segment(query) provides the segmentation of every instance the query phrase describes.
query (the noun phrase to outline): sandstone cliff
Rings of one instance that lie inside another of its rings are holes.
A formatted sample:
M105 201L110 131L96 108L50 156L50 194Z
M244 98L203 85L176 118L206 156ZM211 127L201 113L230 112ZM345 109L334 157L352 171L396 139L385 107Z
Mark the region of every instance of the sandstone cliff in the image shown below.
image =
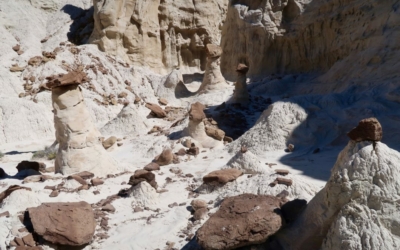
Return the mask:
M200 1L201 0L187 1L165 0L161 1L151 0L130 0L124 1L94 0L94 10L95 27L90 42L98 45L100 49L111 55L119 57L135 65L146 66L156 71L164 73L179 66L184 71L196 71L205 69L206 60L205 45L209 43L219 44L221 36L220 29L225 18L227 3L222 0Z
M249 76L273 74L303 73L307 72L328 73L322 80L333 82L339 80L350 79L357 80L365 76L389 79L394 73L392 65L396 63L397 46L392 38L399 36L398 13L398 4L394 1L364 1L334 0L330 1L286 0L273 1L261 0L231 0L229 6L225 23L223 28L221 45L223 49L221 68L225 76L234 79L235 75L235 66L239 63L245 63L250 67ZM386 67L383 71L378 69L378 65Z

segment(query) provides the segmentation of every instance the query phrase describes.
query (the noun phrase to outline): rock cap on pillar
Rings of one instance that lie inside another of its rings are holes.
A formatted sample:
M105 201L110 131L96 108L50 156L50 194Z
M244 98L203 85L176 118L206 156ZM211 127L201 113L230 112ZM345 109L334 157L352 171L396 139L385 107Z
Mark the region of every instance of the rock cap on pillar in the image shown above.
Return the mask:
M249 68L247 65L240 63L239 63L236 69L236 72L243 74L246 74L248 72Z
M357 142L366 141L381 141L382 139L383 134L381 125L377 119L375 118L368 118L360 121L357 127L354 128L347 134L350 139Z
M207 44L206 47L207 56L211 58L219 58L222 54L222 48L220 46L213 44L209 43L211 44Z

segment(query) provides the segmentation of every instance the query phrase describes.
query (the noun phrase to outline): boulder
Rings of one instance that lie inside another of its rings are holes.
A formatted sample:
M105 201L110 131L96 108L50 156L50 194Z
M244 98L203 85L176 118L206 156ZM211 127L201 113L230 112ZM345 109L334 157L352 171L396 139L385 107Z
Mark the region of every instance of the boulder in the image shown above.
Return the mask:
M219 182L217 183L225 184L232 181L236 180L237 178L243 174L244 173L240 170L236 169L231 168L233 169L227 169L219 170L211 172L205 176L203 178L204 183Z
M201 228L197 231L197 242L206 250L219 250L234 249L249 245L264 243L270 236L275 234L280 229L284 223L279 211L283 201L277 197L266 195L243 194L238 196L225 198L221 205L220 209L209 218Z
M23 161L19 163L16 168L17 168L18 172L20 172L24 170L31 169L32 169L38 172L43 169L41 167L41 166L39 162Z
M90 243L95 231L96 223L91 205L86 202L82 201L81 202L63 203L46 203L34 208L28 208L29 217L32 223L34 232L48 241L54 244L59 244L69 246L81 246Z
M151 110L151 114L156 117L159 118L165 118L167 115L163 109L158 105L153 103L146 103L145 107Z
M208 205L207 202L201 199L194 199L196 200L192 200L191 205L194 211L195 209L195 211L202 208L207 208Z
M381 124L379 122L376 118L368 118L360 121L357 127L354 128L347 134L350 139L358 142L363 141L381 141L382 139L382 134L383 136Z

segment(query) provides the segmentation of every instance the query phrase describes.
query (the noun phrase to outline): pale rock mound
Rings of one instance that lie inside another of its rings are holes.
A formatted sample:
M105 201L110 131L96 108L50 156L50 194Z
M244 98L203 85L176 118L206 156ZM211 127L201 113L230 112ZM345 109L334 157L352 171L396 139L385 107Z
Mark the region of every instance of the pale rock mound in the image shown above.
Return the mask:
M303 108L296 104L283 102L277 102L271 105L270 105L268 109L264 111L254 126L239 138L228 146L230 152L238 151L242 145L244 145L257 155L263 155L265 151L282 150L287 147L288 142L293 142L293 144L297 145L295 138L292 137L292 132L307 119L307 114Z
M244 174L255 174L268 173L272 173L272 170L267 166L262 164L259 158L251 152L249 151L243 152L240 150L235 156L231 158L227 164L227 167L231 168L235 168L243 171Z
M92 122L84 101L81 89L78 84L80 79L71 79L65 75L51 80L47 85L50 86L63 86L52 88L52 97L54 112L54 120L56 131L56 138L59 143L59 148L55 163L55 169L56 173L61 173L67 175L78 172L85 171L89 171L100 177L104 177L108 174L115 173L117 170L116 162L109 156L103 147L100 139L101 135Z
M199 94L211 92L217 90L225 89L229 86L226 81L221 72L220 65L220 57L222 53L221 48L217 45L211 44L207 44L206 48L207 54L207 63L204 75L203 81L199 89Z
M218 211L210 217L210 219L197 231L197 241L205 250L216 250L235 249L244 246L263 243L272 235L278 231L284 223L284 221L279 212L279 209L283 203L281 199L273 196L246 194L243 194L238 196L226 198L222 203Z
M184 72L195 71L205 68L204 48L207 43L220 43L220 28L224 20L228 3L222 0L204 1L165 0L167 1L145 0L112 1L100 0L94 0L94 30L90 39L91 43L97 44L101 50L111 55L119 57L137 66L146 66L161 73L180 67Z
M86 202L64 203L45 203L37 207L27 209L33 226L34 232L42 237L46 240L52 243L70 246L81 246L91 242L93 236L95 231L96 223L92 207Z
M26 189L20 189L11 193L8 197L3 200L1 204L1 208L0 212L7 211L8 211L12 214L16 214L17 212L24 211L26 208L34 206L39 206L42 202L36 193Z
M104 134L118 134L122 135L143 133L148 127L145 122L139 114L139 113L135 106L130 104L123 108L116 118L110 121L102 128L101 128L100 132Z
M129 196L135 199L132 202L132 207L140 206L145 207L145 206L152 207L158 204L159 200L159 195L156 191L148 182L144 181L136 185L131 187L129 191Z
M389 148L384 144L378 142L374 148L371 142L360 142L350 141L343 151L339 155L337 161L332 170L331 176L325 187L310 201L306 209L296 221L287 229L279 234L278 240L285 249L346 249L352 250L359 249L399 249L400 245L398 224L397 207L396 202L400 197L400 170L396 164L400 159L400 153Z

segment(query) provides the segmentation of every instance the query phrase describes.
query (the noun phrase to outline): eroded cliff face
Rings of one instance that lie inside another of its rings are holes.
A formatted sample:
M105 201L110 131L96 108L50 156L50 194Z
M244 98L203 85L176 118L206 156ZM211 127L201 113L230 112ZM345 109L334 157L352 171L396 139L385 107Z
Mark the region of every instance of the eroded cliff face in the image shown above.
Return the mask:
M378 77L393 73L391 67L395 61L390 62L397 47L391 41L399 35L399 21L398 4L392 0L379 1L343 0L316 1L304 0L231 0L229 4L226 21L223 28L221 45L223 52L221 63L221 70L226 77L234 79L236 64L241 63L249 64L249 76L276 74L303 73L308 72L329 73L325 80L335 81L343 78L356 79L368 72ZM376 71L376 65L387 64L383 74Z
M228 1L220 0L196 0L190 1L178 0L120 0L116 1L106 0L94 0L94 13L95 27L90 42L98 45L101 50L106 52L110 55L119 57L126 61L135 65L146 66L160 73L164 73L178 67L184 72L204 70L206 61L205 45L209 43L220 44L222 24L225 18Z

